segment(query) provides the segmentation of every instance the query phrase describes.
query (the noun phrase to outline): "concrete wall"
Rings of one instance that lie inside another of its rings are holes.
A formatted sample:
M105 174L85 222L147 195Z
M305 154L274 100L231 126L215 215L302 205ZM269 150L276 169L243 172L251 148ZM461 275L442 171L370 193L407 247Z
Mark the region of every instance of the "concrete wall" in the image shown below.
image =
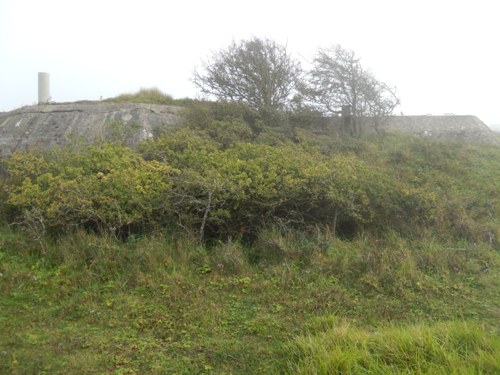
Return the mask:
M51 104L25 107L9 112L0 113L0 156L9 154L17 150L26 149L34 146L47 148L56 145L63 145L72 140L81 139L87 142L92 142L111 137L122 137L126 144L134 147L142 140L156 135L165 127L171 127L179 124L181 107L160 105L94 102L87 103ZM381 128L386 132L408 134L423 137L450 139L463 142L499 145L498 137L482 122L476 116L393 116L384 120ZM364 120L365 133L374 132L369 118ZM335 126L342 118L333 118L329 126Z
M9 112L0 113L0 156L9 154L15 151L29 148L34 146L47 148L56 145L63 145L72 140L81 139L88 142L94 142L105 138L122 137L125 142L132 147L138 144L141 140L149 138L160 132L163 127L173 126L178 123L180 107L145 104L129 104L101 103L90 103L52 104L45 105L28 106Z

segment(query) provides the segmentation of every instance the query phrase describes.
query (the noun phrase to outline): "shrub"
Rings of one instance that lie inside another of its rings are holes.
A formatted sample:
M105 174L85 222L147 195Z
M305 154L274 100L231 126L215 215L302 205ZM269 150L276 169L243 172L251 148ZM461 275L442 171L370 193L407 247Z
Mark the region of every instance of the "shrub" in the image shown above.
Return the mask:
M253 136L258 135L264 125L260 114L246 106L240 103L228 102L214 102L199 101L191 103L185 107L182 113L185 126L191 129L203 131L207 129L213 128L214 124L221 122L238 123L250 128Z
M13 182L8 188L8 204L20 211L20 219L25 228L30 228L32 234L38 235L46 230L53 234L65 233L74 227L81 226L107 232L119 233L133 226L145 227L153 222L156 216L169 210L168 197L171 187L171 177L176 171L166 164L153 161L146 161L131 149L115 144L105 144L100 148L90 146L77 153L68 150L56 151L46 154L39 154L32 152L14 154L8 163L8 170Z
M496 150L490 150L464 155L464 150L451 147L438 151L433 146L396 138L392 145L355 143L361 147L326 152L308 144L280 142L273 146L242 141L253 137L245 121L245 108L221 102L216 106L200 103L201 108L209 112L212 119L203 125L182 128L141 144L138 153L117 144L84 147L75 153L68 150L55 150L45 154L33 152L15 154L6 163L10 176L3 180L4 207L0 209L10 222L21 220L32 233L63 232L77 226L110 232L145 231L153 225L182 227L198 240L242 237L246 240L254 240L261 229L275 224L282 229L303 229L317 224L327 227L333 234L351 239L360 234L375 234L382 237L392 231L411 237L421 237L432 234L451 242L457 238L488 244L489 248L498 246L499 230L497 214L499 181L493 177L498 166L495 158ZM467 168L452 161L440 161L433 164L433 155L459 159ZM477 163L482 163L480 169L472 166Z
M328 158L312 147L286 143L273 147L263 144L235 143L223 149L212 139L193 130L184 129L145 143L140 147L145 159L165 162L182 171L175 179L175 210L183 226L198 232L200 237L209 232L211 236L235 236L242 227L255 230L269 224L277 224L291 228L303 228L311 224L329 224L334 232L351 238L361 231L390 227L397 230L415 232L422 226L433 224L436 197L433 192L421 187L413 187L395 180L383 169L369 164L357 156L337 154Z

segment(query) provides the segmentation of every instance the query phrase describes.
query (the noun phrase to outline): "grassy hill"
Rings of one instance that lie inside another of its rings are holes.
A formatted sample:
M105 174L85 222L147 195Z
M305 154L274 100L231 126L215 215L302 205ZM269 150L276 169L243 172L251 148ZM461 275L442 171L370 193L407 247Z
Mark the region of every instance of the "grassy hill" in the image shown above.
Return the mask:
M0 373L34 373L283 374L385 374L416 373L494 374L500 372L500 218L497 211L500 206L500 148L395 136L342 139L313 113L273 114L263 117L239 105L186 102L183 126L144 144L135 152L117 142L16 154L2 162L9 173L1 182L0 213L3 224L0 235Z

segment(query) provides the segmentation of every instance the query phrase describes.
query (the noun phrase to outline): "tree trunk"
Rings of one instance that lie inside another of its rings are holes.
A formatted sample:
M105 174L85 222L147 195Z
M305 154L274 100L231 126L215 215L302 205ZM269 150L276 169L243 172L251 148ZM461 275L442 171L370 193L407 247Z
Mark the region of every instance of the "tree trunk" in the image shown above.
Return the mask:
M337 208L335 211L333 222L333 237L336 238L337 224L338 217L339 211Z
M208 200L207 205L205 209L204 214L200 228L199 233L199 241L202 242L203 240L204 235L204 231L209 212L210 211L212 198L213 192L211 189L208 193Z

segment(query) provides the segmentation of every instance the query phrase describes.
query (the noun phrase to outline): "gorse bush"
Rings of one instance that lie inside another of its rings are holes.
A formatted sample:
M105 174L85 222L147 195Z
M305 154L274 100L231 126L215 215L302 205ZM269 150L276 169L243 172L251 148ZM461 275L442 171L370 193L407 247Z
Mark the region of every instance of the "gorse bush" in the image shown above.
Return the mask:
M278 220L301 224L315 219L306 214L319 204L331 173L325 160L318 159L319 155L294 145L284 145L276 147L246 143L238 144L228 150L220 150L213 144L195 134L191 135L184 130L177 133L171 137L165 137L143 145L142 150L148 158L165 162L182 171L176 180L173 203L181 219L195 226L205 225L216 234L235 235L242 226L255 229L260 225Z
M219 149L216 143L194 132L185 129L168 136L143 144L141 150L147 159L165 162L183 172L176 178L174 206L183 222L196 226L206 225L213 233L234 235L238 229L245 228L256 231L265 224L277 224L298 228L320 223L332 225L334 232L343 228L352 235L365 227L376 226L377 221L399 214L398 220L404 217L410 218L412 211L401 209L398 204L411 197L424 211L433 205L425 201L426 197L411 189L402 190L395 181L385 176L379 168L374 168L353 155L343 155L325 156L314 148L288 143L273 147L266 145L246 143L238 143L227 149ZM398 199L392 206L385 202ZM383 198L391 191L393 196Z
M142 228L151 223L156 215L162 215L169 210L168 205L169 200L165 198L172 186L172 176L177 172L166 164L153 161L145 161L140 155L125 147L118 144L105 144L100 148L89 146L76 153L71 150L55 150L46 154L39 154L32 152L14 154L6 164L10 177L10 182L6 187L8 194L7 202L17 213L17 217L12 219L21 223L36 237L46 231L55 234L66 233L77 227L90 228L102 232L119 232L129 227L138 226Z

